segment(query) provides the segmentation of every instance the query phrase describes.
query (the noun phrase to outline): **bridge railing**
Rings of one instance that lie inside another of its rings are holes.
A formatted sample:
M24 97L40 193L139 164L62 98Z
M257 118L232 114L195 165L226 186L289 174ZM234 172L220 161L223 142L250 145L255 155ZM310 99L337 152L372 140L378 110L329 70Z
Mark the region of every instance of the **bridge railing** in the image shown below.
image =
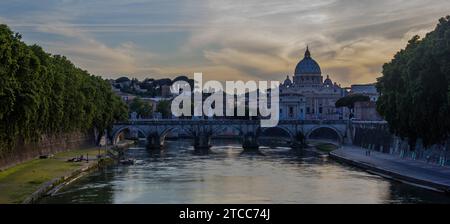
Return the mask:
M352 121L353 124L388 124L388 122L386 121Z
M130 120L127 122L120 122L115 125L190 125L188 124L196 125L200 124L209 125L223 125L230 124L228 125L236 124L259 125L261 121L257 120L237 120L215 119L209 119L211 120L204 119L198 120L176 119L138 119L136 120ZM345 120L280 120L278 125L306 125L310 124L321 125L327 125L346 124L349 122Z

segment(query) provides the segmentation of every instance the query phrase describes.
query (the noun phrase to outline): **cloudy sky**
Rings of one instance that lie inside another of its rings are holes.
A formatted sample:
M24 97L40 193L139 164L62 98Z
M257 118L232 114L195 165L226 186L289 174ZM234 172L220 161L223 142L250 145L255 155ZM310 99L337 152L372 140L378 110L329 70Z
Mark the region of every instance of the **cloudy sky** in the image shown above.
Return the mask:
M382 64L388 61L415 34L423 35L433 29L440 17L450 14L450 1L444 0L281 0L108 0L0 0L0 23L7 23L14 31L22 33L25 41L30 44L37 43L53 54L62 54L67 56L79 67L106 78L116 78L124 74L141 79L148 77L156 78L176 76L180 74L191 76L195 72L203 72L206 79L230 80L284 80L286 76L292 74L307 45L311 48L312 55L320 64L325 75L329 74L333 80L345 86L355 83L373 83L380 74Z

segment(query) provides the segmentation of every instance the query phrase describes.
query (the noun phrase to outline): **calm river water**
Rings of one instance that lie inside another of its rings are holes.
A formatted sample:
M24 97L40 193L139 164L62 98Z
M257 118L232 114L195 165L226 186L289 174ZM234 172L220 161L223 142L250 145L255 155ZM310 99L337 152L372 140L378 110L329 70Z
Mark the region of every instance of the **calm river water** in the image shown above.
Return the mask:
M168 142L166 151L153 153L141 148L132 148L126 152L127 156L137 159L137 164L132 166L117 165L94 173L77 181L59 192L54 196L41 201L45 203L309 203L450 203L450 197L387 180L367 173L358 169L336 163L327 158L280 148L274 149L262 148L259 153L244 153L238 142L218 141L208 155L195 153L189 142Z

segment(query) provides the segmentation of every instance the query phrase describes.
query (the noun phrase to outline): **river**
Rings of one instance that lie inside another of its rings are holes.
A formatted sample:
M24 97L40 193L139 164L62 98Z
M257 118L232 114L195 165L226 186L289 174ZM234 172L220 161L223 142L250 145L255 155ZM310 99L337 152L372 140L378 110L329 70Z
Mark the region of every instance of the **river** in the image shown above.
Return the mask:
M136 147L128 149L125 155L136 159L137 163L131 166L117 165L93 173L73 183L56 194L41 201L43 203L191 203L246 203L281 203L285 204L298 203L355 203L359 204L402 203L450 203L450 198L444 195L395 182L370 174L359 169L337 163L326 157L317 156L309 153L296 151L285 148L261 148L259 152L245 153L237 142L227 141L217 141L209 153L196 153L189 143L184 141L166 143L166 150L159 152L150 152L143 148Z

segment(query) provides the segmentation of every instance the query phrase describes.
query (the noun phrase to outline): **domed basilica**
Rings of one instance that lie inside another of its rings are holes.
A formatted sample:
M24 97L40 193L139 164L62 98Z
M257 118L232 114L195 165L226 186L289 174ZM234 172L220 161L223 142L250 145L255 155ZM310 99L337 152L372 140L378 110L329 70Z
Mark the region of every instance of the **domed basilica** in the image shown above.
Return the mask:
M280 119L285 120L339 120L344 118L344 109L339 109L335 107L335 102L345 95L345 90L336 83L333 83L329 76L324 81L320 66L312 57L308 47L307 48L304 57L296 66L295 73L292 80L288 77L280 87Z

